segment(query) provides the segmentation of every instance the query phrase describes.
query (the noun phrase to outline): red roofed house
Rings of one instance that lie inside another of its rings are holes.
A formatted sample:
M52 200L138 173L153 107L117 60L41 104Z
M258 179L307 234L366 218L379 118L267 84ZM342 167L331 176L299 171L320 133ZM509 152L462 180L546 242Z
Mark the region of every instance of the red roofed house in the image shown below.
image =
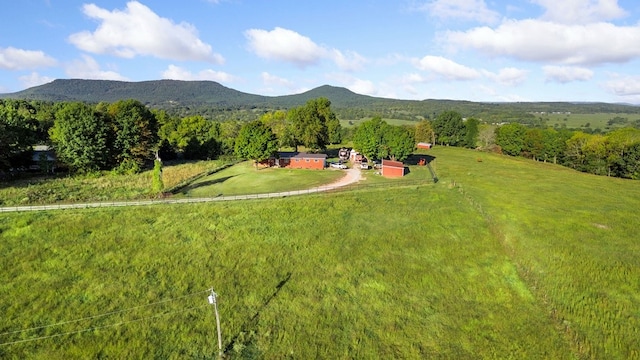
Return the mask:
M405 173L405 168L403 163L398 161L384 160L383 158L382 163L382 176L387 177L403 177Z
M297 169L324 169L326 165L327 154L317 154L298 152L279 152L276 157L271 157L268 161L268 166L274 166Z

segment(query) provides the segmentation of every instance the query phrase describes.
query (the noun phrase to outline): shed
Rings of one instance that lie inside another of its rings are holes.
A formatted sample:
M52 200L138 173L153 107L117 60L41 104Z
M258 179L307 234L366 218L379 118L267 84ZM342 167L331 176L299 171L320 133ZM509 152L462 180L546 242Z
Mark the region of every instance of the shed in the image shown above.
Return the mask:
M427 150L431 148L433 144L424 142L420 142L415 146L419 149L427 149Z
M382 176L387 177L403 177L405 174L405 168L403 163L399 161L384 160L383 158L382 163Z

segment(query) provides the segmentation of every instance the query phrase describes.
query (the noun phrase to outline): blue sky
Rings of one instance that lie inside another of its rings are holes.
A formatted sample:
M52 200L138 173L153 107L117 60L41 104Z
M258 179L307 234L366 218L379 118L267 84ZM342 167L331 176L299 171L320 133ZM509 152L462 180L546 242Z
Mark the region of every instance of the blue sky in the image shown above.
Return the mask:
M479 101L591 101L640 103L640 3L636 0L350 0L298 1L268 0L143 0L133 1L19 0L3 5L3 20L0 24L0 92L13 92L61 78L105 79L131 81L166 79L211 80L244 92L266 95L281 95L299 93L324 84L344 87L361 94L402 99L449 99Z

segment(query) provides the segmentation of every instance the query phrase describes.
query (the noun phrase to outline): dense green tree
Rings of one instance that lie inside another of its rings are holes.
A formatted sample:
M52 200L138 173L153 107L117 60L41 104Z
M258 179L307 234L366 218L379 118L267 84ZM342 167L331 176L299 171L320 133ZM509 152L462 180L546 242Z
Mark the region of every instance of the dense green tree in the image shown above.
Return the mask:
M389 157L391 160L404 161L408 156L412 154L415 149L415 132L413 129L401 126L388 126L384 134L384 146L382 147L385 157Z
M539 128L531 128L526 130L524 138L524 142L522 151L524 156L536 160L541 160L545 158L544 135L543 130Z
M240 130L235 142L235 152L238 157L254 160L254 164L256 167L259 162L267 159L277 151L278 145L276 136L269 127L259 120L257 120L244 124Z
M503 153L513 156L519 156L524 148L525 136L527 129L525 126L518 123L511 123L500 126L496 130L496 144L502 148Z
M270 128L277 138L279 148L286 147L295 147L296 145L295 135L293 130L293 126L289 120L287 112L283 110L277 110L265 113L260 118L261 121Z
M471 148L476 148L479 131L479 121L474 118L469 118L464 122L465 126L465 133L464 142L466 147Z
M566 141L566 145L564 157L566 166L573 168L580 171L586 171L587 167L585 166L586 162L586 156L584 152L585 146L592 135L587 134L582 132L576 132Z
M436 141L442 145L461 146L464 142L466 128L461 115L457 112L452 110L440 113L432 123L433 128L436 136Z
M389 153L384 150L385 140L385 133L388 129L389 125L379 117L375 117L370 120L362 122L356 129L353 136L353 140L354 148L369 159L382 159Z
M542 135L543 139L543 161L553 161L553 163L558 163L558 161L562 156L565 151L566 147L566 141L572 136L571 132L565 130L561 131L558 131L552 128L548 128L543 131Z
M638 142L629 146L620 160L619 165L619 172L615 175L622 177L631 179L640 180L640 142Z
M31 104L23 100L0 100L0 170L12 168L26 167L30 165L31 159L31 152L32 146L39 142L39 123L35 116L36 111Z
M175 129L169 136L170 141L180 153L181 151L186 159L211 159L217 157L220 152L220 147L217 139L220 137L220 124L206 119L198 115L186 117L180 120Z
M126 162L130 164L136 163L139 166L143 166L145 162L150 161L153 157L159 145L158 136L158 126L157 121L153 113L139 101L135 100L122 100L109 105L107 111L113 127L115 135L114 143L115 159L118 163Z
M54 126L50 130L51 139L59 159L70 167L71 171L88 172L107 168L111 157L111 130L108 122L103 114L96 111L92 106L78 102L76 103L67 103L60 107L55 114Z
M304 106L291 109L287 114L290 124L290 128L293 135L295 147L302 145L312 150L318 150L323 149L332 141L339 141L341 136L341 130L339 122L336 116L331 109L331 102L326 98L318 98L307 101ZM329 128L333 132L330 135Z
M220 123L220 135L219 142L221 154L226 155L234 155L235 151L235 142L240 130L242 125L239 121L235 120L228 120Z

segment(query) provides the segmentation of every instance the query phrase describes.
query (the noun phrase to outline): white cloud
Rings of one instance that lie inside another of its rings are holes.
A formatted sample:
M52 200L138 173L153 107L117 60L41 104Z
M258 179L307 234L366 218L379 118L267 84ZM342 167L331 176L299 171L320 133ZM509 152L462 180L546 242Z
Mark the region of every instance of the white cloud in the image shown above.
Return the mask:
M488 78L493 80L503 85L509 86L513 86L518 85L526 81L529 71L512 67L508 67L506 68L500 69L498 73L494 73L486 71L484 73Z
M432 16L443 19L460 19L470 21L475 21L483 23L494 23L499 20L500 16L496 11L489 10L484 0L431 0L419 7L420 9L425 10Z
M245 35L249 41L249 48L260 57L272 60L279 60L293 63L301 67L317 64L321 58L327 56L327 51L313 42L310 38L301 35L294 31L277 27L273 30L269 31L258 29L251 29L246 31Z
M331 56L333 60L339 68L345 71L357 71L362 69L367 60L356 52L349 51L346 55L342 52L334 48L331 52Z
M56 79L47 76L43 76L33 71L31 74L19 77L18 79L24 88L28 88L40 85L51 82Z
M25 50L12 47L0 48L0 69L11 70L18 70L31 69L54 66L57 64L56 60L41 51Z
M623 76L618 74L614 74L611 79L604 84L604 86L609 92L622 97L632 97L640 101L640 76Z
M166 70L162 72L162 78L164 79L183 80L187 81L198 80L205 80L228 83L236 81L236 79L233 75L223 72L215 71L210 69L206 69L195 73L175 65L171 64Z
M430 56L428 55L419 60L414 61L414 65L421 70L426 71L448 80L473 80L481 77L481 73L474 69L457 63L451 60L438 56Z
M593 71L589 69L581 67L561 66L544 66L543 69L547 81L552 81L562 83L567 83L575 81L586 81L590 80L593 76Z
M617 5L618 0L530 0L546 9L543 19L558 23L571 24L583 24L611 20L626 16L626 12Z
M305 67L319 64L323 59L331 59L342 71L353 71L360 70L367 60L356 52L350 51L345 53L337 49L331 49L317 44L309 38L291 30L278 27L271 31L259 29L252 29L245 31L245 36L248 41L248 46L250 50L260 57L265 59L289 62L303 68Z
M570 65L591 65L607 63L626 62L640 55L640 44L637 40L640 36L640 26L618 26L608 23L594 23L583 25L565 25L541 20L530 19L521 21L515 20L506 21L496 28L484 27L479 27L464 31L451 31L446 33L443 40L450 45L468 48L474 48L492 56L506 56L528 61L552 62Z
M289 80L270 74L267 72L262 72L261 75L264 84L268 86L274 86L272 85L280 86L292 89L295 87L294 83Z
M81 59L72 62L66 66L65 73L72 78L88 79L111 80L128 81L129 79L114 71L102 70L97 61L90 56L83 54Z
M225 59L220 55L213 52L211 46L205 43L198 38L197 30L191 25L187 23L176 24L169 19L160 17L144 5L136 1L129 1L125 10L117 10L109 11L92 4L84 4L83 9L85 15L100 22L100 26L93 32L85 31L69 35L69 41L80 49L90 53L109 54L125 58L132 58L139 55L152 56L159 58L177 60L192 60L205 61L213 63L223 63Z

